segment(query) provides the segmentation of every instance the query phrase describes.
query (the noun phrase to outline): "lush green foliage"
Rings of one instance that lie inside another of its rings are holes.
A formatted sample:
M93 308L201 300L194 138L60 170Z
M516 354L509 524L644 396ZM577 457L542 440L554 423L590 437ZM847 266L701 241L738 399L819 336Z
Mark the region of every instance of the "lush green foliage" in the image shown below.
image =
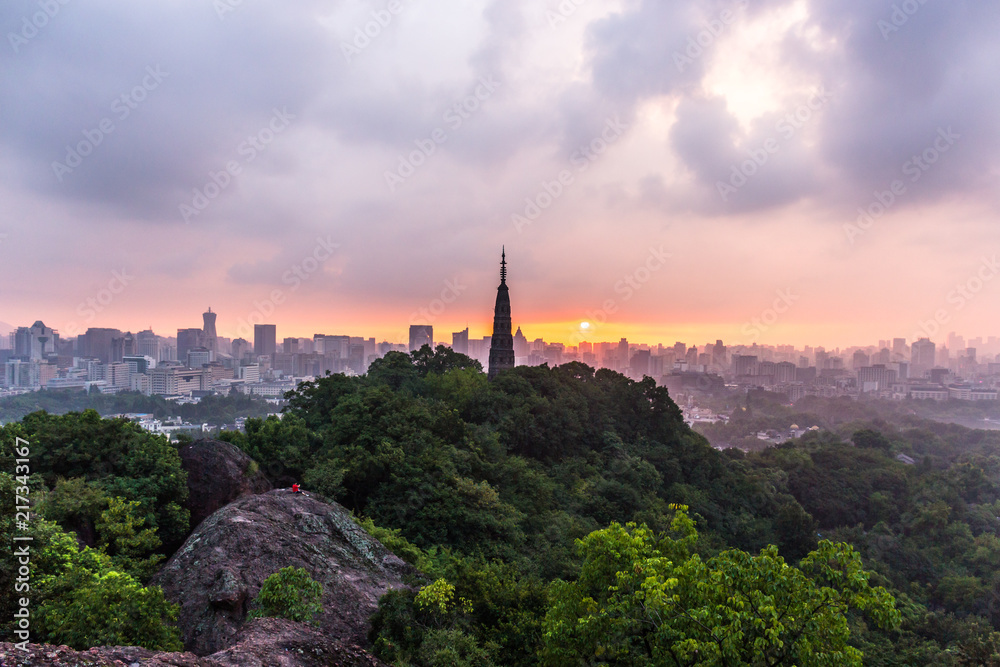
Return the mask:
M250 613L251 617L270 617L283 618L294 621L307 622L313 621L315 616L322 612L321 598L323 591L322 585L314 580L304 568L288 566L269 576L264 582L253 604L254 608Z
M166 601L160 587L145 587L125 573L109 570L93 576L90 581L52 597L40 605L37 616L41 636L49 643L62 644L81 649L97 646L138 645L153 649L177 651L182 650L179 630L169 624L177 620L178 606Z
M876 406L837 399L805 399L792 408L763 391L746 396L730 427L736 435L797 424L822 426L797 441L757 453L719 452L686 426L664 388L579 364L515 369L488 383L477 363L445 349L410 354L392 353L373 365L367 377L326 376L290 394L284 418L250 419L246 431L223 436L247 452L266 475L284 487L296 481L354 510L362 526L422 572L411 586L383 597L370 639L382 659L401 666L583 664L670 664L669 652L696 664L754 664L747 651L756 651L774 664L855 664L860 650L867 665L1000 665L1000 434L923 421L916 405ZM141 642L169 645L171 610L128 575L143 576L187 533L187 517L177 511L186 488L175 447L128 424L87 413L56 417L39 412L0 429L0 470L12 469L11 446L17 434L33 442L31 493L44 520L35 521L39 574L52 573L38 591L53 633L86 622L101 598L123 607L141 599L150 619ZM285 604L310 585L286 583L267 604ZM674 505L687 505L699 536L675 517ZM10 584L11 564L0 559L0 584ZM117 632L98 625L100 634L73 639L82 644ZM80 548L66 531L74 531L95 548ZM898 620L881 585L897 599ZM0 599L5 624L11 600ZM72 604L58 614L55 600Z
M114 567L144 581L153 575L164 556L154 553L162 544L154 529L144 528L145 518L140 515L140 503L116 497L108 499L108 508L101 513L96 525L100 547L111 556Z
M181 506L187 496L186 473L182 468L178 452L164 437L148 433L129 421L102 419L95 411L56 416L42 412L30 414L20 422L0 427L0 470L13 470L13 449L16 436L29 440L32 453L32 473L40 478L48 490L54 488L60 479L82 479L108 497L119 497L140 503L137 509L144 518L147 527L156 529L160 539L167 544L178 544L189 533L189 512ZM87 500L80 498L76 516L81 519L93 511ZM63 490L78 497L84 490L82 486ZM65 525L66 529L77 529L75 525Z
M685 508L677 509L670 533L657 535L644 526L614 524L577 542L583 561L578 581L554 583L551 606L544 622L543 665L564 666L598 663L612 665L759 665L764 666L861 665L861 651L848 645L849 629L846 614L850 609L864 610L882 627L893 627L900 621L891 596L883 589L870 587L859 556L847 545L824 541L796 567L788 566L772 545L756 556L730 549L704 560L696 552L697 534Z
M99 645L137 645L153 649L176 650L181 649L180 632L170 624L177 619L178 607L166 601L160 587L145 587L129 574L117 570L114 560L101 550L79 547L74 534L64 532L55 523L33 516L27 531L19 530L17 534L30 536L30 577L28 590L15 590L16 562L11 548L4 549L0 555L0 629L4 637L10 637L15 599L24 596L30 599L32 616L32 641L68 645L81 649ZM0 472L0 506L4 510L0 522L0 543L13 545L15 492L22 496L14 477ZM33 493L40 490L36 483L29 488Z

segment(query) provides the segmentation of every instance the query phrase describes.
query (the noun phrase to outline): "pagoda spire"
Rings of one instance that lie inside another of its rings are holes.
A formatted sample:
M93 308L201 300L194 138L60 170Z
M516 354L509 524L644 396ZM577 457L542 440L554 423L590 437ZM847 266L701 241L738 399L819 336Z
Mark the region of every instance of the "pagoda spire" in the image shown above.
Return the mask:
M491 340L488 373L488 378L492 381L500 371L514 368L515 360L511 330L511 309L509 295L509 289L506 283L507 268L506 270L505 247L502 247L501 274L501 280L498 290L495 307L493 333Z

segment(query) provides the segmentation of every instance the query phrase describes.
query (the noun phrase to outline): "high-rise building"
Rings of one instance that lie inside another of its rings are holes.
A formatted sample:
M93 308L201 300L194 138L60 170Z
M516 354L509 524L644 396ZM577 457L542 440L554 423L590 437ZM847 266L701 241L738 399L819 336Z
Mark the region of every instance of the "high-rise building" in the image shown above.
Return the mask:
M295 354L299 353L299 342L298 338L290 337L292 338L284 338L282 346L282 350L284 354Z
M276 325L272 324L256 324L254 327L254 354L257 356L269 356L273 358L276 351Z
M161 339L151 330L145 330L140 332L136 335L137 349L136 351L138 355L146 356L150 357L154 360L160 360Z
M203 347L203 330L198 328L190 328L186 329L178 329L177 336L177 358L186 362L188 351L195 348Z
M624 373L627 372L629 365L629 346L626 338L621 338L621 339L618 345L617 358L617 370Z
M187 357L187 367L194 369L198 369L209 364L213 359L213 354L207 347L199 347L188 350Z
M50 354L55 354L59 336L57 332L46 326L41 321L37 321L30 327L19 327L14 333L14 356L29 361L40 361L46 359Z
M469 345L469 330L468 327L460 332L454 332L452 335L452 347L453 351L464 355L468 355Z
M758 357L750 355L734 355L732 358L732 374L736 376L748 376L757 375L759 366Z
M217 346L216 320L217 314L212 312L210 306L207 311L203 315L203 346L211 352L214 359L218 351Z
M911 377L920 377L926 372L935 366L936 346L933 342L926 338L922 338L912 344L911 351Z
M529 346L529 342L522 332L520 327L518 327L513 339L515 358L523 358L528 356L530 351ZM587 342L582 342L580 345L581 352L592 352L592 344Z
M775 369L775 375L774 380L776 384L788 383L795 382L796 378L796 365L792 362L784 361L776 364Z
M651 375L650 368L651 352L648 350L637 350L632 356L629 367L630 371L630 376L634 379L639 380L646 376Z
M712 349L712 364L718 369L725 368L727 363L727 349L722 340L717 340Z
M231 346L231 354L236 362L240 362L248 355L252 348L251 347L250 342L242 338L233 339Z
M112 355L112 343L113 339L122 337L122 333L120 330L108 328L88 328L84 335L78 341L78 348L81 357L91 357L100 359L104 363L110 363Z
M894 356L905 357L906 353L906 338L894 338L892 342L892 353Z
M129 366L130 373L137 374L146 374L151 370L155 368L157 364L156 359L147 355L136 355L123 358L123 362Z
M125 356L134 356L137 352L137 347L135 338L130 331L112 340L112 344L111 363L120 363Z
M411 325L409 328L409 351L412 352L421 349L425 344L433 348L433 326L429 325Z
M947 337L946 344L948 349L958 351L966 348L964 337L954 332L950 332Z
M500 372L515 368L515 356L513 343L510 299L506 278L507 273L505 255L505 249L502 249L501 278L495 305L493 333L491 338L488 375L489 380L494 379Z

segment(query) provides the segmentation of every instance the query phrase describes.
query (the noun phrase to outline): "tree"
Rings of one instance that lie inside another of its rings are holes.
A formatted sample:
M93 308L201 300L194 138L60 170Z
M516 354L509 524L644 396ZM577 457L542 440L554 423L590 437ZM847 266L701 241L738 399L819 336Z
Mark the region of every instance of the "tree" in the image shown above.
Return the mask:
M64 529L76 533L79 539L92 546L96 544L95 525L101 513L108 505L108 498L96 482L88 482L82 477L57 480L55 488L44 495L38 507L39 513L46 518L57 523Z
M115 568L134 576L140 580L145 581L153 575L164 556L154 553L162 544L154 529L144 527L145 519L140 513L140 503L116 497L108 499L108 507L101 514L96 526L100 545L112 558Z
M144 587L129 575L115 571L106 571L82 586L64 592L56 598L49 599L41 605L38 611L39 624L43 628L45 641L54 644L64 644L80 650L96 646L140 646L154 650L177 651L183 650L179 629L171 625L177 618L179 607L165 599L160 587Z
M411 357L415 368L420 375L435 374L442 375L452 370L472 369L482 374L483 370L480 362L460 353L455 352L450 348L440 344L432 351L428 344L421 348L412 352Z
M265 617L276 617L301 622L312 622L314 617L322 611L321 599L323 591L322 584L314 580L304 568L289 566L278 571L267 578L254 602L255 609L249 615L254 618Z
M136 424L124 419L103 419L95 410L56 416L41 412L29 414L18 424L8 424L0 428L0 469L11 470L13 445L17 436L31 441L32 474L44 482L46 488L53 488L59 479L82 478L108 496L118 496L141 503L149 527L156 528L161 539L169 545L179 544L188 535L190 512L181 506L188 496L187 474L183 469L178 451L165 436L148 433Z
M586 664L699 666L744 665L764 666L861 665L861 652L847 644L850 636L846 614L853 609L865 612L882 628L898 626L900 616L893 599L885 589L870 587L859 557L850 546L824 541L795 568L786 564L773 545L754 556L740 550L728 550L706 560L694 552L698 536L684 506L676 508L671 533L657 536L643 525L612 525L577 542L584 561L577 582L556 582L552 589L551 605L545 619L542 664L563 666Z
M891 448L891 443L885 435L879 431L872 429L863 429L853 433L852 440L856 447L870 449L877 449L888 453Z
M132 645L158 650L181 650L180 632L170 624L177 618L178 607L166 601L160 587L144 587L133 577L115 570L112 559L102 551L79 546L75 535L64 531L55 523L34 515L26 530L18 529L17 533L31 536L30 591L15 589L15 578L19 565L10 546L0 551L0 631L6 638L11 636L15 596L29 595L32 605L32 642L64 644L80 649L101 645ZM5 508L0 518L0 543L13 545L15 493L20 493L18 480L0 471L0 507Z

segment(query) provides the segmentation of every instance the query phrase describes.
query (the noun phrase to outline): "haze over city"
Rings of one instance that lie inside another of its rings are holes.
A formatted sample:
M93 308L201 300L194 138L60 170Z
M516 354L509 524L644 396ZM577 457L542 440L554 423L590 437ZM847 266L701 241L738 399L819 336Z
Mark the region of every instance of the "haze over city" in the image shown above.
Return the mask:
M508 248L513 322L529 336L567 342L588 321L587 341L767 343L840 347L931 335L927 323L971 337L996 335L997 101L998 7L972 2L562 2L372 2L306 3L177 1L166 5L16 1L4 12L0 140L0 279L5 287L0 319L16 328L40 319L66 337L95 326L170 333L198 323L206 304L219 312L218 335L234 338L259 312L289 337L328 331L405 343L409 324L430 323L440 332L490 333L499 248Z

